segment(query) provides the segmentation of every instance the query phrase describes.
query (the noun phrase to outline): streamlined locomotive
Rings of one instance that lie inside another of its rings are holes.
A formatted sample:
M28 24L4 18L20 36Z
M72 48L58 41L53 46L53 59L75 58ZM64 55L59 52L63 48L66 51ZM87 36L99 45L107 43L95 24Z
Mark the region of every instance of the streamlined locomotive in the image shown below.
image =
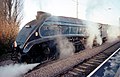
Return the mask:
M25 25L21 30L18 35L14 44L14 51L18 53L20 57L18 57L20 62L34 63L35 62L41 62L49 60L53 60L59 58L59 56L60 52L58 47L57 46L57 41L56 43L57 37L64 37L68 38L69 41L72 42L75 47L75 52L77 52L81 50L84 50L85 48L84 44L88 36L86 33L86 26L84 22L84 20L82 20L75 18L59 16L54 16L49 14L45 12L38 12L35 20L33 20Z

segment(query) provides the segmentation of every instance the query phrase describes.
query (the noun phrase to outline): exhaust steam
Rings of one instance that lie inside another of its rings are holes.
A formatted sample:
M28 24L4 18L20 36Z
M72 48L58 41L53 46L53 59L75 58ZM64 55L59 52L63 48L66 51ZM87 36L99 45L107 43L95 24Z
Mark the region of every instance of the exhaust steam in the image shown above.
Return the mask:
M107 18L106 13L107 11L103 11L105 10L103 9L108 7L108 5L105 5L109 2L108 1L102 0L101 1L95 0L89 0L87 4L86 13L86 18L89 22L90 19L94 19L93 17L96 17L97 20L102 20L104 23L104 21L108 21L109 23L112 23L110 22L109 21L113 21L113 18L111 18L111 20L108 19L112 16L108 16ZM88 41L87 44L88 47L92 48L94 38L96 38L97 43L102 44L102 37L101 39L99 28L97 24L96 25L96 26L90 23L86 23L86 24L90 30L88 30L89 35L90 35L87 41ZM107 34L108 36L107 35L108 41L109 42L110 42L114 41L118 39L118 36L120 36L120 23L118 28L118 26L109 25L108 29L107 30ZM100 19L100 17L98 15L99 15L98 11L101 12L101 11L103 12L99 14L102 15L102 18ZM108 11L110 11L112 10L109 8ZM109 0L110 4L113 4L110 2ZM117 23L113 23L111 24L115 24ZM96 16L97 16L99 17L97 17ZM106 19L108 20L105 20Z
M86 48L92 48L93 47L93 43L95 39L96 41L96 43L100 45L102 44L102 39L100 35L99 25L88 21L92 18L90 17L93 17L94 10L95 10L100 7L101 4L102 6L102 1L91 0L89 1L88 2L86 10L86 18L88 22L84 23L86 24L88 29L87 32L89 36L87 40Z
M0 77L21 77L30 70L31 70L40 63L35 63L37 64L13 64L2 66L0 68Z
M118 37L120 36L120 27L119 26L115 26L111 25L108 29L107 33L108 35L108 42L112 42L119 39Z
M50 25L50 29L54 31L54 35L58 36L56 38L57 47L60 53L60 59L61 59L65 58L74 54L75 49L72 42L68 42L70 41L66 38L68 37L66 37L61 33L67 29L64 29L64 27L56 25L53 23L51 27ZM62 21L57 17L54 19L57 21Z
M69 42L69 41L66 37L58 36L57 39L57 45L58 43L57 47L59 48L60 54L60 59L65 58L74 54L75 49L73 45L73 43Z
M86 22L87 28L87 33L89 37L88 37L87 41L86 48L92 48L93 47L93 43L94 43L97 42L95 43L101 45L102 43L102 37L100 35L99 25L95 23L88 22L87 24ZM95 41L96 42L94 42L94 41Z

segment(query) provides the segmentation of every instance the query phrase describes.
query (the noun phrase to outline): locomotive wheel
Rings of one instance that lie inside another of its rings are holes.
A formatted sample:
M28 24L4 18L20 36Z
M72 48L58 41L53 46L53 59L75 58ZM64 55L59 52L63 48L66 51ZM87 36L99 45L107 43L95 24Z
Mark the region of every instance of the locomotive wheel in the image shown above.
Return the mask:
M18 61L18 53L17 52L13 52L11 55L11 60L16 61Z
M31 63L37 63L35 62L43 63L48 61L55 60L59 58L59 51L57 49L56 45L54 45L50 47L47 45L49 44L45 45L44 43L44 47L41 47L38 45L33 46L30 51L26 54L23 54L20 59L20 62L24 63L22 62Z
M51 51L49 47L44 48L44 52L43 50L44 54L48 55L49 54L50 54Z
M44 62L55 60L59 58L59 52L56 47L56 46L51 47L51 48L47 46L47 47L44 48L43 50L44 50L42 55L37 57L37 59L40 59L40 57L43 62L46 61ZM42 56L42 57L41 58L41 56Z
M56 46L55 46L51 49L50 58L51 60L55 60L58 59L60 54Z
M54 47L49 48L51 47L46 47L44 51L43 50L46 60L51 61L49 60L54 60L59 58L59 53L56 47L57 46L52 46Z
M84 43L83 45L82 42L79 42L79 44L75 45L75 53L80 52L80 51L85 49Z
M26 55L21 55L20 60L19 58L19 63L32 63L32 60L28 55L24 54Z

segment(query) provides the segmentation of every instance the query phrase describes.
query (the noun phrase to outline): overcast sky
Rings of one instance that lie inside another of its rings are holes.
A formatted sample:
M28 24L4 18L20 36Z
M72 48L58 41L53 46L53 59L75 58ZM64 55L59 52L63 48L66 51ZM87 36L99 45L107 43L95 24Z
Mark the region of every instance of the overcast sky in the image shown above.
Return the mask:
M120 0L78 0L79 3L78 8L79 13L78 14L78 18L83 19L89 20L97 22L106 23L114 25L118 25L119 24L118 20L119 22L120 12ZM23 25L31 20L35 19L37 11L44 11L50 13L54 15L61 16L76 17L76 0L25 0L24 5L24 19L22 25L23 27Z

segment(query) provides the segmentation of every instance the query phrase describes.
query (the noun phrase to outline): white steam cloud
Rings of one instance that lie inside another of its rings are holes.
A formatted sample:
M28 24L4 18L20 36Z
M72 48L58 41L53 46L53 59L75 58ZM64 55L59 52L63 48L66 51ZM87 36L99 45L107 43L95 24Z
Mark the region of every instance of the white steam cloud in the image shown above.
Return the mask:
M87 46L86 44L87 48L92 48L94 39L96 39L96 42L101 45L102 43L102 39L100 35L100 32L98 24L93 23L89 22L89 20L92 19L90 18L94 16L92 16L95 9L99 8L100 5L102 5L102 1L92 0L90 0L87 5L86 12L86 18L88 21L87 23L86 21L87 28L88 28L87 32L89 36L87 40Z
M118 39L118 36L120 36L120 27L118 26L110 25L107 32L108 34L108 42L110 42L114 41Z
M87 40L86 48L92 48L94 40L96 40L96 43L100 45L102 44L102 39L100 35L100 32L98 24L94 23L87 22L89 23L85 24L87 25L87 33L89 36Z
M74 54L75 50L73 43L68 40L67 37L65 37L62 33L62 31L66 30L63 28L62 27L62 26L55 25L54 23L52 25L54 26L50 26L50 29L55 31L54 32L55 36L57 36L56 39L57 47L60 53L60 59L61 59L65 58ZM55 19L56 20L60 20L57 16ZM63 29L64 29L65 30L63 30Z
M35 63L37 64L13 64L2 66L0 68L0 77L22 77L22 75L23 75L28 72L28 71L33 69L33 68L39 64L40 63Z
M58 46L57 47L59 48L60 52L60 59L65 58L74 54L75 49L73 45L73 43L69 42L69 41L66 37L58 36L57 39Z
M113 10L114 12L114 9L112 9L109 7L109 3L110 4L112 8L113 8L111 4L113 3L109 2L108 6L107 3L109 1L102 0L98 1L100 0L89 0L87 4L86 13L86 18L88 21L94 19L103 20L100 22L105 21L106 21L110 20L111 14L108 14L108 11L112 13L111 11ZM87 46L91 48L92 48L94 38L96 38L96 42L99 44L102 44L102 37L100 35L100 31L98 25L99 24L93 24L88 22L88 23L85 24L87 25L89 30L88 31L89 35L88 33L89 37L87 41ZM109 42L110 42L114 41L118 39L118 36L120 36L120 23L118 28L118 26L110 25L108 27L107 33L108 37L107 37ZM108 8L105 12L104 9L106 8ZM111 20L112 21L114 21L112 17ZM114 23L110 22L113 24L117 24L114 22ZM106 15L107 12L107 17ZM99 15L98 13L99 11ZM100 13L101 12L103 13Z

